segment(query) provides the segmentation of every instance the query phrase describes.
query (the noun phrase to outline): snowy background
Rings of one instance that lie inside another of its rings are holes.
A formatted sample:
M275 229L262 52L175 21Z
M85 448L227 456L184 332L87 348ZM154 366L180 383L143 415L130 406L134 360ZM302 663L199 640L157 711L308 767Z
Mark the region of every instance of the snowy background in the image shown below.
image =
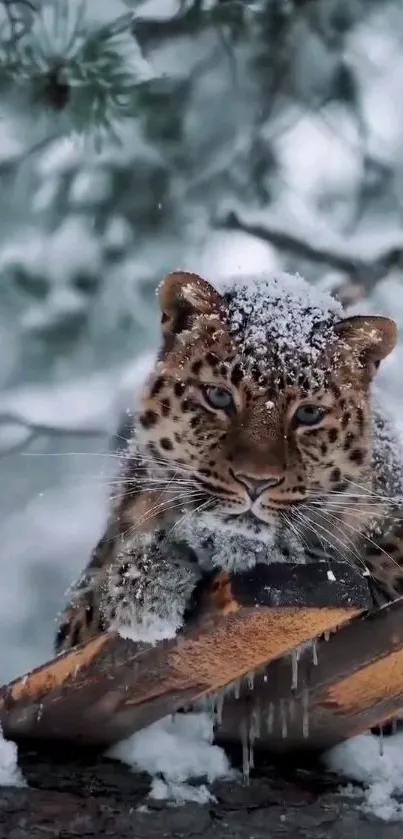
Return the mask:
M86 561L105 519L108 475L116 460L109 456L109 440L123 408L131 402L159 333L154 287L164 273L178 267L213 275L279 269L295 271L330 288L345 288L354 298L370 291L362 306L396 317L403 324L403 288L400 260L403 249L403 3L366 3L325 0L296 9L291 2L244 4L246 19L236 25L238 12L221 21L223 7L239 10L239 4L198 3L199 17L189 18L192 3L146 2L89 0L86 11L102 22L136 6L138 38L152 81L140 89L134 117L117 125L121 146L105 141L98 153L61 128L51 111L44 125L7 90L0 99L0 382L0 531L2 584L0 588L0 677L3 682L41 662L50 652L55 617L67 585ZM395 415L399 418L403 348L385 364L380 380Z
M358 308L394 316L402 328L401 345L380 371L379 387L402 432L403 301L403 0L243 0L88 0L80 26L104 25L130 10L136 15L134 29L121 44L121 63L132 82L130 117L123 119L110 105L115 142L104 139L99 149L81 139L95 123L94 95L113 89L104 83L105 63L97 62L92 91L83 84L89 65L65 57L66 33L73 59L81 48L73 22L81 3L68 1L69 18L57 33L48 8L62 7L66 0L37 0L38 13L28 52L20 40L15 62L5 47L6 3L0 3L0 562L0 679L2 683L40 663L51 654L55 615L62 604L65 589L85 563L105 521L109 476L116 462L109 442L124 410L134 402L136 390L149 365L159 330L154 288L166 271L181 267L207 276L279 270L297 271L311 281L339 292ZM402 791L401 735L385 746L386 758L380 762L377 741L367 737L333 752L330 766L370 785L368 804L387 819L403 813L390 794ZM176 785L202 765L209 777L228 771L223 753L194 752L194 732L187 731L181 772L169 781ZM141 737L121 752L122 759L153 771L153 733L144 750ZM55 54L65 66L56 91L41 83ZM178 753L176 736L168 727L164 735L173 752ZM16 758L7 751L7 766Z
M110 437L148 367L159 330L154 288L166 271L181 267L207 276L279 269L299 272L311 281L341 292L359 308L394 316L403 328L403 1L369 0L265 0L241 3L229 0L88 0L85 13L88 24L105 23L130 10L135 12L135 27L121 51L130 73L146 81L136 89L130 118L113 123L120 145L104 140L99 152L77 137L77 112L89 116L91 102L71 115L68 95L56 104L49 91L32 97L49 48L43 26L32 37L35 73L28 61L15 63L10 85L0 73L0 561L0 679L2 683L43 661L51 653L54 620L67 586L86 561L105 520L109 476L116 461L110 454ZM397 422L401 422L403 337L399 348L383 367L378 383ZM7 65L0 28L0 70ZM396 775L395 751L389 764ZM69 0L72 15L80 4ZM37 0L45 10L50 0Z

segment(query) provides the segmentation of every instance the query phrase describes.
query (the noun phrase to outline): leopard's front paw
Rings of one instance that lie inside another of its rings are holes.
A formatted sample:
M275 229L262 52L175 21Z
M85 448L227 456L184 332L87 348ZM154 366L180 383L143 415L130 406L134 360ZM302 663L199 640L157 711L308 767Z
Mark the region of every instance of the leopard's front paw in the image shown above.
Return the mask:
M123 637L138 641L152 643L175 636L182 625L185 611L195 587L200 577L200 572L197 566L191 563L184 562L182 556L171 547L168 556L163 556L158 546L153 546L152 556L146 551L140 556L128 558L127 554L111 569L104 600L104 611L106 622L110 629L118 632Z

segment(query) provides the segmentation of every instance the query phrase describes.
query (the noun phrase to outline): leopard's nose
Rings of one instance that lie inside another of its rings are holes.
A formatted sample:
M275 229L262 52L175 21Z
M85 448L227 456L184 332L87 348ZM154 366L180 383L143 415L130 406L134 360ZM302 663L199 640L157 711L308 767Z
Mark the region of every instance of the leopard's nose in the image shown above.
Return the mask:
M267 476L263 478L257 478L243 473L233 472L234 477L247 488L246 489L251 500L255 500L265 491L281 484L284 480L284 476L273 476L271 477Z

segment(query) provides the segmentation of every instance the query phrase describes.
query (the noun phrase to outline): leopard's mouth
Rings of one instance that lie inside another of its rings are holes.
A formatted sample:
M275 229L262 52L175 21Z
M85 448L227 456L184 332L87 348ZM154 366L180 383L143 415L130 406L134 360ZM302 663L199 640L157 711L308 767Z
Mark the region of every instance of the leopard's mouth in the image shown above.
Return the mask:
M224 518L225 522L232 525L236 529L248 530L252 533L258 533L264 530L271 530L280 522L281 518L278 510L273 511L275 514L271 521L260 517L251 510L237 514L224 514Z

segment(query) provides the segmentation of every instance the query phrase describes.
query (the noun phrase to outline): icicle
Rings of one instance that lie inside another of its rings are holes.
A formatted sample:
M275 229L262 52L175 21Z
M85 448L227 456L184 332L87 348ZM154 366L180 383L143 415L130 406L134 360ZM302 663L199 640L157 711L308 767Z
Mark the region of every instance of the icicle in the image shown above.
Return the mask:
M314 666L317 666L318 664L317 645L317 644L316 640L312 640L312 661Z
M287 738L288 733L287 718L286 712L286 708L284 700L280 700L280 708L281 730L281 734L283 739Z
M254 678L255 674L252 672L247 674L247 685L249 690L253 691L254 687Z
M325 643L326 642L328 642L330 638L330 630L326 630L323 635Z
M309 692L307 688L304 688L302 695L302 723L303 737L308 739L309 735Z
M291 686L291 691L296 691L298 688L298 672L299 654L299 650L293 650L291 654L292 677Z
M293 721L295 717L295 704L293 699L290 699L288 703L288 709L289 717L290 721Z
M254 767L254 744L250 742L249 747L249 752L248 757L249 765L249 769L253 769Z
M220 726L222 722L222 719L223 709L225 697L223 692L222 692L217 695L216 700L216 721L218 726Z
M392 733L392 735L396 735L398 728L398 719L396 718L394 718L391 723Z
M240 693L240 680L236 680L234 683L234 697L237 701L239 699Z
M268 707L267 726L268 733L271 734L273 731L274 717L275 707L273 702L270 702Z
M383 727L381 724L379 727L379 753L380 757L384 757L384 738Z
M248 737L248 733L246 723L244 719L242 719L240 725L240 734L242 746L242 765L244 782L249 785L250 766L250 762Z
M251 713L250 736L252 743L255 739L260 737L261 729L261 713L260 708L257 704L253 709Z
M255 735L253 719L253 712L249 719L249 752L248 756L249 764L249 769L254 768L254 747Z

